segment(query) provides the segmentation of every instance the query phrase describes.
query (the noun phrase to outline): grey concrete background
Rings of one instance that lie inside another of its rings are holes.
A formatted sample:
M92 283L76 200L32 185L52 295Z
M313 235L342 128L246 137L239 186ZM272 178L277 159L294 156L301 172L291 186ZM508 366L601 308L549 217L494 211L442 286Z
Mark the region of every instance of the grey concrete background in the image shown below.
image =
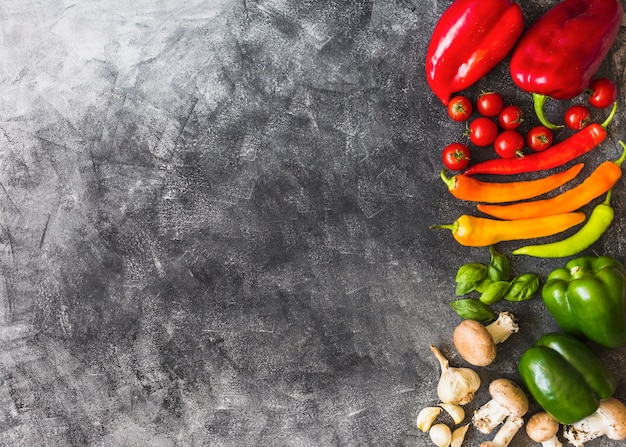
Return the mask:
M451 345L451 332L459 320L450 307L456 269L466 261L488 262L488 250L460 247L448 233L428 230L429 225L451 222L473 208L450 197L438 177L442 146L459 138L463 126L450 121L424 81L423 64L430 33L449 2L408 0L291 2L284 0L25 1L5 0L0 11L0 446L213 446L429 446L429 438L414 426L419 409L437 402L435 389L440 370L427 345L437 343L455 366L465 366ZM556 329L538 297L523 303L497 303L493 308L512 310L523 328L501 348L496 364L478 370L485 384L500 376L516 379L516 359L540 334ZM612 197L617 217L609 232L587 252L611 255L624 261L626 188L621 180ZM511 85L505 62L466 93L474 98L483 88L501 91L507 102L521 104L530 115L530 97ZM626 117L622 107L611 126L608 140L585 159L587 173L602 160L618 156ZM624 28L600 72L625 85L626 32ZM513 259L513 273L535 272L543 276L564 261ZM621 378L617 396L626 399L623 377L626 349L599 352ZM536 0L522 2L528 24L555 2ZM465 445L478 445L483 438L471 429ZM485 385L467 412L488 399ZM547 111L557 117L566 104L552 102ZM521 432L510 445L532 445ZM502 244L497 247L506 254L518 244ZM589 446L615 446L621 443L602 441ZM492 156L486 148L475 159ZM619 102L626 104L624 87Z

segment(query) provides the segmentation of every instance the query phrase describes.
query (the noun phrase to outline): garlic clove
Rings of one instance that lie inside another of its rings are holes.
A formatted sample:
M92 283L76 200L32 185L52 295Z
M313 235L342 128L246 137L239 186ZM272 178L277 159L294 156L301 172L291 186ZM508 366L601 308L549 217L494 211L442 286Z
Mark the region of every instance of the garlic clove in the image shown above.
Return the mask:
M444 424L440 423L432 426L429 431L430 438L437 447L448 447L450 444L452 436L450 428Z
M442 409L438 407L424 407L419 413L417 417L417 426L420 430L424 432L428 432L436 418L438 417Z
M464 440L470 424L466 424L464 425L459 427L452 432L451 436L451 440L450 447L461 447L462 444Z
M456 404L442 403L438 405L445 410L452 418L455 424L460 424L464 420L465 416L465 412L462 406Z

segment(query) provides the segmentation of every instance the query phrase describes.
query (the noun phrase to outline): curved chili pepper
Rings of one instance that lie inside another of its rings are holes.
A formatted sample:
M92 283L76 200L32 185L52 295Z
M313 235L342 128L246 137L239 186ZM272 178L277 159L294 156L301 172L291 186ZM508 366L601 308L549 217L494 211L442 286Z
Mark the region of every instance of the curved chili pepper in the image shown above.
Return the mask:
M446 170L441 170L441 177L448 187L451 194L458 199L477 202L498 203L518 201L533 198L557 188L575 178L584 167L584 163L579 163L564 171L553 174L543 178L525 181L500 183L480 181L473 177L461 174L446 178Z
M589 219L581 229L573 235L562 240L551 243L524 246L512 251L512 255L525 255L534 257L549 258L556 258L572 256L581 252L597 241L606 231L614 219L614 211L610 204L611 190L608 191L605 201L596 206L591 213Z
M464 171L463 175L488 174L500 175L515 174L545 170L558 167L592 150L605 140L607 135L606 128L616 113L618 103L615 103L609 117L601 124L593 123L567 138L543 151L526 155L522 158L515 158L509 159L499 158L487 160L476 164Z
M604 201L596 206L592 211L588 220L578 232L562 240L551 243L524 246L512 251L512 255L523 255L546 258L556 258L572 256L578 254L592 245L603 235L614 220L614 211L610 204L612 190L609 190ZM626 154L626 145L622 140L620 142Z
M563 0L550 9L526 30L513 51L510 62L510 73L514 82L523 90L533 94L537 116L544 125L552 129L560 127L549 122L544 116L543 106L547 98L570 99L584 92L591 80L598 70L618 35L623 16L623 8L620 0Z
M455 0L444 12L435 27L428 47L425 64L427 80L432 90L445 106L447 105L452 93L469 87L480 79L500 62L511 50L524 29L524 19L520 5L512 0Z
M580 184L560 194L550 198L528 202L522 202L509 205L488 205L478 204L477 208L483 213L500 219L511 220L538 217L571 212L585 205L610 190L622 175L621 165L626 156L626 149L617 161L606 161L602 163Z
M584 221L585 217L584 213L576 212L538 218L507 221L497 220L467 215L462 215L452 224L439 225L429 227L433 229L450 229L456 241L465 246L486 246L493 245L499 242L544 237L562 232Z

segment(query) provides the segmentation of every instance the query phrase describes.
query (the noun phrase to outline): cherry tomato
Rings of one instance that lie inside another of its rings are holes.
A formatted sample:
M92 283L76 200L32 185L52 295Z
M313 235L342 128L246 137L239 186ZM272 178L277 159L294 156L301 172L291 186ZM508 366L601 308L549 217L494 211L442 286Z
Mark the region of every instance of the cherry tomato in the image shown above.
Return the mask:
M442 159L445 167L451 170L460 170L465 168L469 164L470 158L470 149L465 144L459 143L452 143L445 147L442 153Z
M574 105L569 108L565 113L564 120L567 127L574 130L579 130L586 126L590 121L590 110L586 106L578 105Z
M551 130L544 126L540 125L534 127L530 129L526 135L526 143L529 148L534 151L541 151L546 149L552 145L553 139L553 134Z
M607 78L597 78L592 81L587 90L588 95L588 101L591 106L598 108L605 108L610 106L617 100L617 88L614 82Z
M512 158L516 157L520 158L523 157L522 149L525 147L525 140L521 133L515 130L505 130L496 137L494 144L494 149L497 155L503 158Z
M476 108L481 115L488 117L494 117L498 115L501 111L503 107L503 98L499 93L495 92L483 92L478 98L476 105Z
M515 105L506 105L498 115L498 122L501 128L507 130L516 129L522 123L523 119L523 115L522 111L520 107Z
M454 96L450 101L448 105L448 114L452 120L460 122L468 120L473 112L473 108L470 99L464 96Z
M478 117L469 124L467 135L468 134L471 142L477 146L484 147L493 143L498 133L497 125L491 119L484 117Z

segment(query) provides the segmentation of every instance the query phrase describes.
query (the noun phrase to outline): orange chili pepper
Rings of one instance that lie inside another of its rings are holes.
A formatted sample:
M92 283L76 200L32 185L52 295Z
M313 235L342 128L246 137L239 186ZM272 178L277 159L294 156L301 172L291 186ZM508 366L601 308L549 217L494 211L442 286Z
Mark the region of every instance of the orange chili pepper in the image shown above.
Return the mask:
M469 246L488 246L503 241L530 239L548 236L562 232L584 221L586 216L581 212L575 212L537 218L514 220L497 220L467 215L460 216L454 223L450 224L431 226L430 229L451 229L454 238L462 245Z
M528 202L524 202L508 205L488 205L478 204L477 208L484 213L497 218L509 220L525 219L567 213L580 208L610 190L622 175L621 165L626 156L626 149L617 161L606 161L601 164L581 183L565 192L550 198Z
M533 198L557 188L575 178L584 167L584 163L579 163L564 171L534 180L511 182L487 182L478 180L474 177L461 174L446 178L446 170L441 170L441 177L454 197L463 200L479 202L498 203L518 201Z

